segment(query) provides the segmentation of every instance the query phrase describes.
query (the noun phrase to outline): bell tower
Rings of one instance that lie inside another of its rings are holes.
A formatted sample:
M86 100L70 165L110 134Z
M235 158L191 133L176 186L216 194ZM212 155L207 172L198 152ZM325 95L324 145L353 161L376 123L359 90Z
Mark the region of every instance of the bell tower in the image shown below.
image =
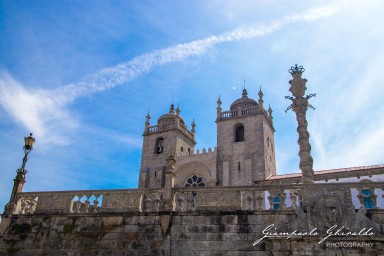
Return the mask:
M185 155L194 153L195 139L195 123L192 121L192 130L190 131L185 124L184 120L180 115L180 109L178 105L175 112L174 104L171 104L169 113L162 115L158 120L157 125L150 126L150 117L149 113L147 114L143 136L143 144L139 183L139 188L157 188L164 187L165 183L166 164L167 158L171 155Z
M229 111L222 112L220 96L217 102L217 117L216 121L217 125L217 172L218 184L224 186L248 186L267 179L276 174L274 135L274 131L272 113L270 106L267 112L264 108L263 95L261 88L258 94L259 98L257 102L254 99L248 98L247 89L243 88L242 97L234 101L231 105Z

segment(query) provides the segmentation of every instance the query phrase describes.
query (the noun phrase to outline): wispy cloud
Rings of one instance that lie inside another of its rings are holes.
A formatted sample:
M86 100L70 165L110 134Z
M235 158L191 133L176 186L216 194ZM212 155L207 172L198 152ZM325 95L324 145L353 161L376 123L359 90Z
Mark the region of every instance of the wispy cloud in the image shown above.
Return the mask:
M206 38L170 47L139 56L131 60L113 67L105 68L98 72L88 76L78 83L66 85L52 90L27 90L6 73L1 73L0 86L0 101L2 106L15 120L36 133L45 140L49 140L53 142L62 140L55 140L52 136L54 130L61 130L78 126L77 120L71 116L66 108L67 105L79 97L101 92L126 83L139 76L149 72L154 68L172 62L183 61L191 57L202 55L217 44L260 37L280 29L292 22L311 21L333 15L337 13L345 7L345 4L336 4L309 10L304 13L285 17L265 24L260 24L250 27L240 27L232 31L218 35L214 35Z
M0 75L0 103L5 110L19 123L30 130L34 131L40 135L45 137L46 142L60 143L64 140L55 140L55 132L51 132L49 136L45 136L47 131L61 130L60 127L73 128L77 127L77 123L75 119L69 115L69 114L64 103L57 100L49 91L41 90L36 90L32 91L27 89L12 78L9 74L2 72Z

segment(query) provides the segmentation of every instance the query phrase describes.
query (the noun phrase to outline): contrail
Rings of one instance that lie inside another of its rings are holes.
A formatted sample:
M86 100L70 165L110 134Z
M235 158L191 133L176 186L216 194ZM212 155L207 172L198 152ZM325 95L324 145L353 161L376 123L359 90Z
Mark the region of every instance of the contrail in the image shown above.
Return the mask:
M103 91L128 82L133 79L150 71L157 66L172 62L182 61L190 57L201 55L214 46L221 43L244 40L259 37L273 32L280 29L289 23L301 21L311 21L333 15L340 11L346 4L339 4L312 9L303 14L287 16L279 20L275 20L267 24L262 24L252 27L241 27L229 32L219 35L215 35L205 38L159 50L139 56L131 60L112 67L105 68L98 72L85 78L82 82L71 84L55 89L52 93L60 96L60 101L68 102L73 100L80 96Z
M11 77L5 73L0 74L0 103L5 110L14 118L16 122L23 124L23 126L48 140L48 134L55 134L59 130L65 132L65 128L70 128L77 127L77 123L67 109L66 106L77 98L110 89L119 85L125 84L138 76L148 73L156 67L167 63L186 60L190 57L202 55L217 44L243 40L260 37L273 32L282 28L288 24L301 21L311 21L334 15L339 12L348 4L344 3L311 9L301 14L287 16L277 20L264 24L260 24L250 27L240 27L229 32L218 35L213 35L203 39L177 45L138 56L133 59L115 66L106 68L86 77L81 81L77 83L66 85L50 90L29 90L17 82ZM14 100L19 98L19 102Z

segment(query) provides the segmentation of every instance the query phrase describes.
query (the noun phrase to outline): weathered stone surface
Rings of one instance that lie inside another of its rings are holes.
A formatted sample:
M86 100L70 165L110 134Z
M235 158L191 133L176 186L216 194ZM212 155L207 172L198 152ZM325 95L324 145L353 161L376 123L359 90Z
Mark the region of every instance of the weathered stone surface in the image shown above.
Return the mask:
M285 234L295 231L304 232L316 227L324 236L330 225L344 226L354 232L364 228L370 228L373 233L367 236L349 237L329 237L326 242L374 243L374 247L357 248L361 255L371 255L383 249L383 235L384 213L383 209L369 209L362 208L355 210L349 184L312 184L305 187L301 185L293 185L295 189L301 189L302 207L286 207L281 203L277 209L265 207L272 210L234 210L228 209L222 210L221 205L202 209L198 208L186 211L116 212L73 213L25 214L5 215L1 224L3 234L0 238L0 255L20 255L24 256L47 255L176 255L229 255L288 255L330 255L341 248L332 248L317 244L322 237L301 236L293 236L287 239ZM223 190L228 194L241 195L239 188L209 188L218 195ZM284 235L267 237L253 245L258 240L264 236L263 232L271 223L275 227L269 231L273 233L283 232ZM284 191L285 185L267 185L262 187L269 190L271 194L277 191ZM262 186L248 187L249 195L259 191ZM356 248L342 248L349 255L355 254ZM367 184L355 184L359 191ZM201 189L195 193L204 196L205 189ZM190 190L177 188L177 192ZM287 202L291 197L287 194ZM368 183L372 187L374 183Z
M0 240L0 255L32 256L41 255L114 255L208 255L333 255L341 248L334 248L326 247L326 244L318 245L320 237L278 237L266 238L261 242L253 246L254 242L263 236L262 232L268 224L278 223L283 230L291 230L293 223L292 219L300 217L293 210L280 211L256 212L243 211L231 212L197 212L169 215L169 231L165 234L161 228L160 215L138 214L134 216L109 216L91 215L74 217L50 216L49 218L36 215L24 215L8 219L7 223L11 223ZM373 248L342 248L349 255L375 255L384 248L384 237L381 230L373 236L365 237L331 237L326 241L331 243L344 242L374 243ZM371 219L382 219L383 211L374 210L370 212ZM185 224L181 220L186 220Z

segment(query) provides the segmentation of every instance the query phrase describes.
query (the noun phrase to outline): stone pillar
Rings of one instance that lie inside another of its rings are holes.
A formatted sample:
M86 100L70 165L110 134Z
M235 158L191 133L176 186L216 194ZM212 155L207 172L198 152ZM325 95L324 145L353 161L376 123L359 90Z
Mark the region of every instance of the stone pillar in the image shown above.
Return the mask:
M166 164L165 183L165 192L163 197L164 203L164 210L167 211L172 211L173 209L173 194L172 190L174 187L175 174L174 170L176 162L176 161L172 153L171 154L166 160Z
M302 172L302 183L314 183L313 180L314 175L313 166L313 159L311 155L311 146L309 142L309 134L307 128L308 124L306 118L306 114L308 107L313 107L308 103L308 99L316 95L313 94L304 96L306 89L306 79L301 78L303 72L305 71L303 67L296 64L295 67L291 67L289 71L292 75L293 79L289 81L291 86L289 90L292 93L293 97L287 96L285 97L293 102L292 103L288 109L292 109L295 113L298 124L298 128L297 129L299 136L298 142L299 146L300 168Z
M10 200L6 205L4 210L4 214L13 214L13 212L16 206L17 202L17 194L23 191L23 186L25 183L25 176L26 172L25 172L20 169L18 169L17 174L14 180L14 184L10 198Z

